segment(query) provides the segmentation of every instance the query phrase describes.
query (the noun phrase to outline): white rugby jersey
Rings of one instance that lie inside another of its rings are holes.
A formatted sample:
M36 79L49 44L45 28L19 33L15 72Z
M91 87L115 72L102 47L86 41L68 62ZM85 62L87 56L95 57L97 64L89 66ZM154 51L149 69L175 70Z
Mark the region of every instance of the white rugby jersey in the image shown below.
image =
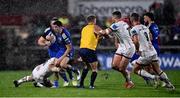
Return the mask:
M137 25L133 27L130 32L131 36L138 35L139 39L139 51L141 52L141 56L151 56L155 54L157 54L156 51L153 46L151 42L150 36L150 32L148 28L144 25Z
M128 30L129 26L126 22L122 21L118 21L120 22L114 23L110 26L110 28L113 32L120 42L120 47L127 49L133 47L131 46L135 46L134 45L131 38L130 34Z
M55 58L52 58L50 59L44 63L39 65L35 67L32 73L33 74L33 78L38 81L40 81L38 82L42 81L43 78L48 77L48 75L51 75L49 73L51 72L49 68L49 65L54 63Z

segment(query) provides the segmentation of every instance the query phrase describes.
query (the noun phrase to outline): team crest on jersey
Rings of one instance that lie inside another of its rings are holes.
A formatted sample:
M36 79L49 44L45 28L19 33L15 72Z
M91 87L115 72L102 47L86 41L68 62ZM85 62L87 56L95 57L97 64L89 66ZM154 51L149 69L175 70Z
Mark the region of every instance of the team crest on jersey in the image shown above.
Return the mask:
M115 25L112 26L113 29L117 29L119 27Z

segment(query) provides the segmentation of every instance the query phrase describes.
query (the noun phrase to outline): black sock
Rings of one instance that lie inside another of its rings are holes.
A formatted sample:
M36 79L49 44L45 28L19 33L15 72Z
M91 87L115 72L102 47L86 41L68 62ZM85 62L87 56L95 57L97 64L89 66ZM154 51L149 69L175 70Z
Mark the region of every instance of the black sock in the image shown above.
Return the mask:
M97 72L92 72L91 77L90 86L94 86L94 82L95 82L97 76Z
M68 80L66 76L65 71L60 71L59 74L63 79L64 81L68 82Z
M88 68L84 68L82 72L80 83L80 86L84 85L84 80L88 73L89 69Z
M72 68L67 67L66 69L70 79L73 80L72 69Z

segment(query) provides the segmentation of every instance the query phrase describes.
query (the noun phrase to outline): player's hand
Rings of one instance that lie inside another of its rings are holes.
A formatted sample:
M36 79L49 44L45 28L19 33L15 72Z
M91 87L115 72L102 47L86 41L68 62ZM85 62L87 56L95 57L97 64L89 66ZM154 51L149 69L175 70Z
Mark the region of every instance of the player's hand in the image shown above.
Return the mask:
M52 44L51 43L50 41L45 41L45 46L48 47Z
M53 36L47 35L46 38L48 41L51 41L55 38Z
M61 57L59 58L58 59L55 63L56 66L59 66L63 59Z

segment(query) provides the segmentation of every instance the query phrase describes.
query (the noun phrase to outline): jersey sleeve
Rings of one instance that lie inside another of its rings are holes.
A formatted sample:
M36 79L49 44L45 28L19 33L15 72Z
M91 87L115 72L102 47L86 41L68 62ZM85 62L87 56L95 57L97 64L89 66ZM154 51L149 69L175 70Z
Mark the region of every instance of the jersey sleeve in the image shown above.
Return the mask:
M67 46L67 44L70 44L72 43L71 40L69 33L67 30L63 30L62 37L62 38Z
M119 27L120 26L116 23L113 23L110 27L111 30L113 31L117 31Z
M46 28L48 29L45 29L44 34L43 32L42 37L46 39L46 37L50 32L50 28Z

